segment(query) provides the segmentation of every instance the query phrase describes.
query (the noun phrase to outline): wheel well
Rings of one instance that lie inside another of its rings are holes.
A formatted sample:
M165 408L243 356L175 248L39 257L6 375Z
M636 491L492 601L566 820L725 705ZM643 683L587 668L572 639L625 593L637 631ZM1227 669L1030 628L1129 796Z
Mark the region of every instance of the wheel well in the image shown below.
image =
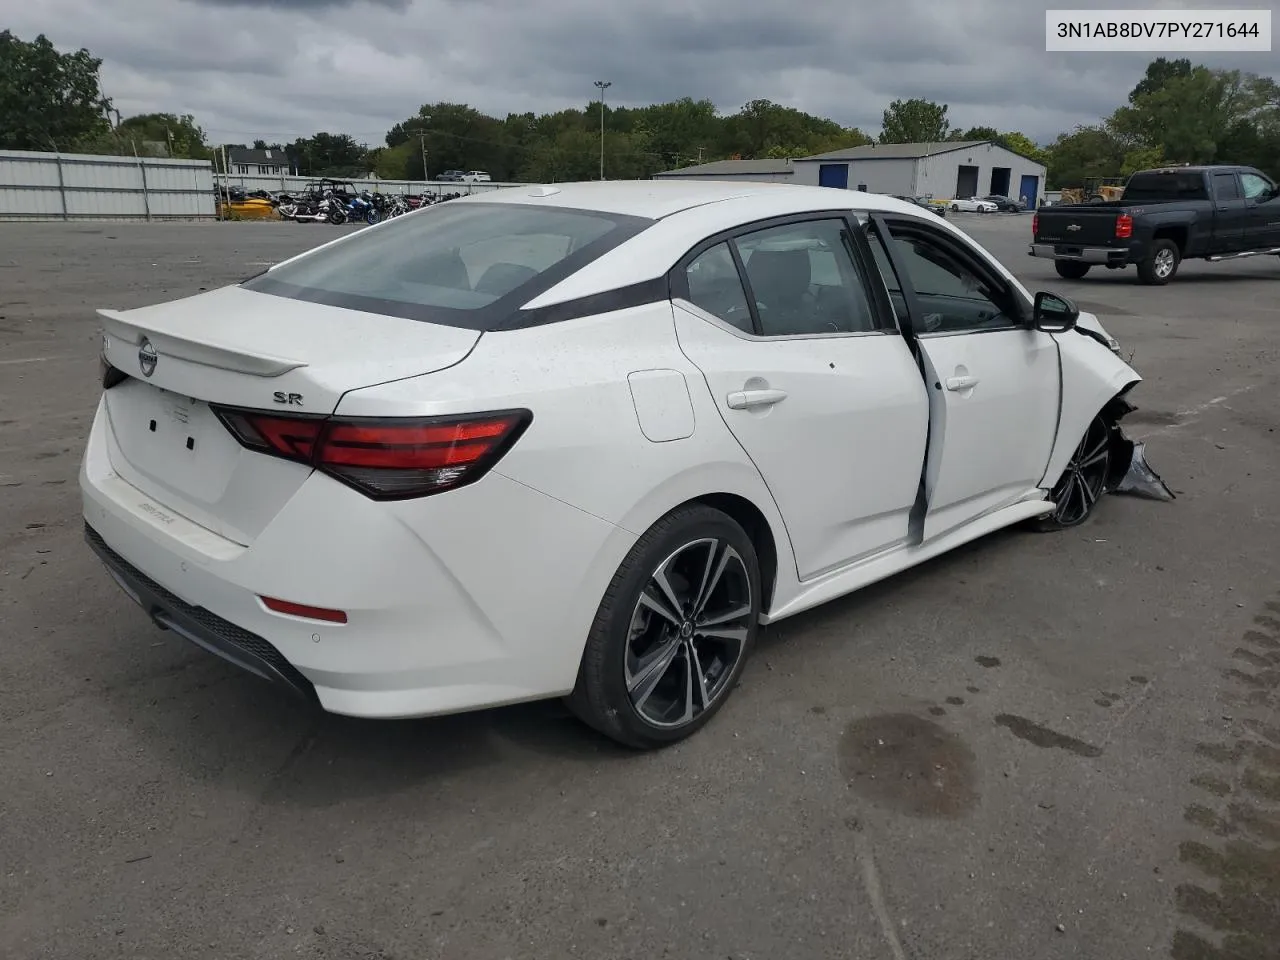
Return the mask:
M748 499L734 494L718 493L698 497L691 503L701 503L721 511L736 521L745 531L755 547L760 567L762 594L762 611L768 611L771 606L777 577L778 558L775 540L769 524L762 512Z
M1186 249L1187 233L1187 229L1184 227L1165 227L1157 230L1153 236L1153 240L1167 239L1173 241L1178 249L1180 259Z

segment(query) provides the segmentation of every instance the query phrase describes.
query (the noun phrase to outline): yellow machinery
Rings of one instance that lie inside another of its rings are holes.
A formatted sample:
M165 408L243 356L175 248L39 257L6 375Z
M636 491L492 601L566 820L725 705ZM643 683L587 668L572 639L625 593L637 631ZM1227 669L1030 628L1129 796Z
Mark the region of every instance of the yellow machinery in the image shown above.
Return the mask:
M1083 186L1079 187L1066 188L1061 191L1062 203L1067 204L1102 201L1115 201L1120 199L1123 193L1126 178L1090 178L1085 180Z

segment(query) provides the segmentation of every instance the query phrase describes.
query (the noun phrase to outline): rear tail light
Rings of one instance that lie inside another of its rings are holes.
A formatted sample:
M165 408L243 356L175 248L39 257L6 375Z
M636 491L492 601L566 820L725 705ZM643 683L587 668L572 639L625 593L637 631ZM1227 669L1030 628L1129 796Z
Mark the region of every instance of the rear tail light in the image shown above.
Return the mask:
M1115 227L1115 237L1119 239L1126 239L1132 237L1133 221L1131 216L1127 214L1122 214L1117 217Z
M1034 213L1032 220L1032 226L1033 238L1039 235L1039 217L1038 213Z
M377 500L407 499L455 489L479 480L511 447L533 418L527 409L453 417L377 419L365 418L284 417L252 410L215 407L213 411L242 445L252 450L309 465Z

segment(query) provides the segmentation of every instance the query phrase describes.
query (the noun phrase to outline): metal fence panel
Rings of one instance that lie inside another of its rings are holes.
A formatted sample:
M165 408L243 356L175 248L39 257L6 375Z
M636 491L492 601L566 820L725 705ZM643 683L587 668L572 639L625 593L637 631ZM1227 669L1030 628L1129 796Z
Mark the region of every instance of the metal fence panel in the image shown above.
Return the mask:
M212 164L206 161L48 153L25 151L0 151L0 220L46 219L136 219L213 218L216 214Z
M353 178L332 178L352 183L357 189L386 194L407 194L416 196L424 193L438 195L451 193L468 194L518 186L523 184L487 182L482 183L421 181ZM286 175L276 176L260 176L232 174L228 176L218 173L215 178L219 184L229 183L232 187L240 187L249 192L260 190L271 192L301 192L309 184L322 178L316 177Z
M175 160L151 157L106 156L18 151L0 151L0 220L159 219L211 219L217 216L215 185L229 184L251 192L256 190L301 192L316 177L224 175L217 173L210 161ZM522 185L511 183L471 183L368 179L349 180L357 189L388 194L471 194Z

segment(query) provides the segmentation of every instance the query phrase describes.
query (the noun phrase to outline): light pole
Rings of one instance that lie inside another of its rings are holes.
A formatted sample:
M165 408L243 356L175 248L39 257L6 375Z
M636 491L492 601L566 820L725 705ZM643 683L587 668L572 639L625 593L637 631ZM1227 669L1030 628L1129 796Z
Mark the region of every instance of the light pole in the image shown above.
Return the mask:
M604 130L605 108L605 90L611 86L611 82L598 80L593 83L600 91L600 179L604 181L604 153L605 147Z

